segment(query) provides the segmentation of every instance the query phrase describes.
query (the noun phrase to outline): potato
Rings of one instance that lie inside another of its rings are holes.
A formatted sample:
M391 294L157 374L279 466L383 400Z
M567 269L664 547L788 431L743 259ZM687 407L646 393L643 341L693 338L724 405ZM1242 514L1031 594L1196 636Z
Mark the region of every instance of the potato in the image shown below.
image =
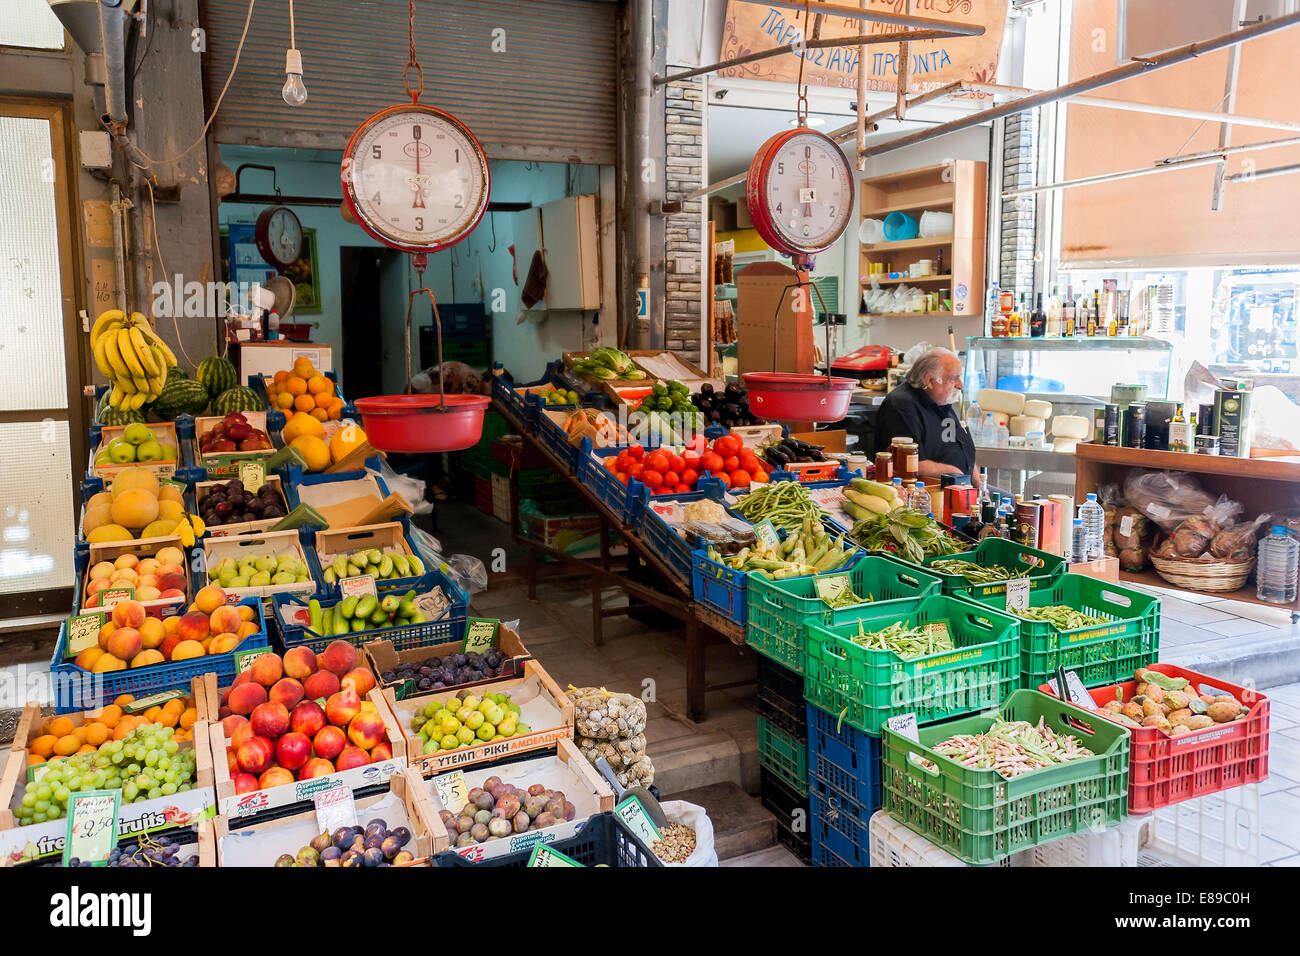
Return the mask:
M1176 711L1186 708L1189 702L1189 696L1186 692L1178 690L1170 690L1165 693L1164 702L1172 711Z
M1158 703L1164 700L1165 695L1165 691L1155 683L1150 683L1146 684L1145 697Z
M1234 720L1241 712L1241 706L1234 702L1218 701L1208 706L1207 715L1214 723L1221 723Z
M1123 705L1121 711L1122 714L1132 720L1139 722L1146 716L1140 704L1134 701L1130 701Z
M1152 715L1144 718L1141 723L1145 727L1154 727L1165 731L1169 731L1171 727L1170 723L1164 716L1158 715Z
M1208 715L1195 715L1195 714L1183 721L1182 726L1186 727L1190 730L1199 730L1213 725L1214 721Z
M1172 712L1167 716L1171 724L1176 725L1183 722L1184 719L1193 716L1191 711L1187 708L1183 708Z
M1142 705L1143 714L1146 716L1157 716L1164 717L1164 710L1160 704L1154 700L1148 697Z

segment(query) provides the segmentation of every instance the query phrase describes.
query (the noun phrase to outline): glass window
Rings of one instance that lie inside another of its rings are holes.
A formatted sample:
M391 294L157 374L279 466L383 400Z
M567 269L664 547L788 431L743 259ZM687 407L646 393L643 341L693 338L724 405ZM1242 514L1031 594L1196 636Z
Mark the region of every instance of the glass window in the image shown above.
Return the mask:
M64 48L64 31L61 23L51 10L46 0L5 0L5 16L0 19L0 46L10 46L26 48L58 50Z

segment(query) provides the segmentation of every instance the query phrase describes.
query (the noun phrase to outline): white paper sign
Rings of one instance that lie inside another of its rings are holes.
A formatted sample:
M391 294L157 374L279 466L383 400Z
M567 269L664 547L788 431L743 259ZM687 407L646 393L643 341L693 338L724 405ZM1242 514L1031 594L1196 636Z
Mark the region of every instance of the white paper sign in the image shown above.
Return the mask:
M635 796L628 796L617 806L615 811L618 815L649 848L661 838L661 834L646 812L639 799Z
M338 581L341 597L345 598L351 596L362 597L370 595L377 596L377 589L373 575L362 575L360 576L343 578Z
M1066 676L1066 689L1069 702L1083 708L1091 710L1096 706L1088 690L1078 677L1076 671L1067 671ZM1060 692L1056 678L1051 678L1048 682L1049 687L1060 697Z
M469 796L468 788L462 771L458 770L435 777L433 781L444 809L458 815L468 802Z
M1028 578L1017 578L1006 581L1006 611L1023 611L1029 607L1029 598L1032 584Z
M889 730L919 744L919 731L916 716L914 711L888 718L886 725Z
M315 795L314 802L318 826L325 832L332 832L340 827L351 827L357 824L355 802L350 786L338 786Z

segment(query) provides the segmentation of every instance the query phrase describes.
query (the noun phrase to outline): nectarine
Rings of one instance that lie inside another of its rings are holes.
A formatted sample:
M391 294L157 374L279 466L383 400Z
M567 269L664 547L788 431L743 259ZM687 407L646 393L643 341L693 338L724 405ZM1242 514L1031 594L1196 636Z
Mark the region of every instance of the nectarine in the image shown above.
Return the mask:
M357 652L355 647L346 641L336 640L331 642L319 656L317 662L320 667L341 677L356 666Z
M232 781L236 794L242 794L254 791L258 789L258 778L250 774L241 772L232 776Z
M267 701L267 691L263 686L251 681L232 687L228 703L233 713L246 716L250 714L258 706Z
M364 698L375 687L375 680L373 675L367 668L359 667L350 670L340 679L340 688L350 687L357 692L359 697Z
M113 608L112 617L113 623L119 627L128 627L138 629L144 622L147 616L143 605L136 601L121 601Z
M371 762L376 763L385 760L392 759L392 751L390 745L386 740L371 749L370 754Z
M293 783L294 779L293 773L281 766L273 766L264 771L258 781L258 789L267 789Z
M257 657L248 669L253 681L267 688L272 687L283 675L282 661L278 655L272 652L267 652Z
M250 722L255 734L273 741L288 731L289 727L289 712L282 704L272 701L267 701L255 707L250 716Z
M385 740L385 730L383 721L377 713L366 711L362 711L353 718L348 725L347 733L350 741L359 748L369 751Z
M304 690L300 682L290 677L285 677L275 683L268 693L268 699L280 703L287 709L292 710L304 697Z
M283 666L285 675L302 681L317 670L316 655L308 646L296 646L288 649L283 659Z
M326 719L323 709L313 701L305 700L295 706L290 713L290 730L301 733L313 738L320 730L326 726Z
M200 612L190 611L181 617L177 629L177 634L184 640L200 641L210 633L209 619L208 615Z
M263 773L270 767L274 754L274 748L271 742L265 738L258 736L252 736L238 747L236 751L236 760L241 770L246 773L259 775Z
M320 670L308 676L303 682L306 698L313 700L327 699L339 690L340 686L338 677L328 670Z
M333 760L341 753L348 742L346 736L341 728L333 725L326 725L313 737L313 748L316 755L327 760Z
M340 727L346 727L350 722L361 710L361 701L356 692L350 689L342 689L328 698L325 708L327 719L332 723Z
M328 759L320 757L313 757L306 762L298 773L298 780L304 780L335 773L334 764Z
M292 731L281 736L276 742L275 748L277 761L284 768L291 771L295 771L304 765L310 758L312 754L312 746L311 739L303 733Z
M336 769L342 771L370 764L370 756L366 751L354 746L349 745L343 749L335 762Z

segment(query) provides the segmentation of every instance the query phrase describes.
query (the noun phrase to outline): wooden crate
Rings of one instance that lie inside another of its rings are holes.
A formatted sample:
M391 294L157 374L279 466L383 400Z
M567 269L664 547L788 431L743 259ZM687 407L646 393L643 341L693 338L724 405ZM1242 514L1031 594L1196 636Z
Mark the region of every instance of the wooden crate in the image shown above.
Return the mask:
M85 607L86 588L90 581L90 571L99 563L104 561L113 562L119 557L129 554L141 559L153 557L163 548L174 547L182 552L181 572L186 578L185 595L180 597L160 598L147 601L138 601L149 611L157 608L163 617L182 612L193 592L194 579L191 571L192 559L190 551L182 546L179 536L159 536L101 544L90 544L85 573L81 579L76 599L77 613L103 610L99 606Z
M362 646L363 662L373 673L378 687L382 689L392 689L395 700L403 700L409 696L415 696L416 692L403 690L402 682L383 682L382 675L402 663L419 662L433 656L441 656L458 651L464 640L459 639L397 651L391 641L382 639L368 642ZM504 624L498 627L495 646L515 664L512 676L523 673L525 662L531 658L519 635ZM447 690L462 690L503 679L502 678L457 685Z
M629 386L640 385L653 386L658 380L648 376L643 379L632 381L617 379L602 379L585 375L572 369L575 360L586 359L591 355L591 351L562 352L562 358L565 369L581 380L597 385L606 382L621 386ZM635 368L635 358L639 353L635 351L624 351L632 360ZM654 350L639 354L658 355L661 350Z
M387 523L339 529L326 529L315 533L315 550L322 571L331 565L336 556L360 550L377 549L384 553L420 557L407 540L401 522L387 522ZM400 578L376 579L376 586L388 588L413 587L422 575L416 574Z
M115 476L127 467L144 467L160 478L169 477L175 474L180 466L181 446L174 423L146 423L156 439L160 444L169 445L176 449L176 458L163 461L142 463L136 462L97 465L95 461L100 451L104 449L114 440L122 436L128 426L102 426L100 444L91 453L89 473L94 477L102 478L107 486Z
M205 525L209 537L227 537L248 534L268 530L283 518L272 518L253 521L219 525ZM198 482L195 486L195 503L197 507L214 487L225 484L226 479ZM290 510L287 501L280 476L275 474L266 474L265 483L274 487L284 501L286 513Z
M194 458L196 466L204 468L209 478L222 478L229 479L238 477L241 462L265 460L275 454L278 449L274 447L274 439L270 449L202 454L200 440L217 425L225 420L225 416L208 416L195 419ZM270 436L266 423L268 413L264 411L245 411L240 413L245 416L250 426L267 433L269 440Z
M405 738L394 723L391 709L385 703L378 689L373 689L366 698L374 703L386 729L386 738L393 755L390 759L289 784L237 794L230 773L226 752L228 741L219 722L211 726L212 763L219 812L230 818L244 818L265 815L267 811L311 800L315 793L341 786L347 786L353 790L387 781L407 766Z
M252 555L258 557L269 555L277 558L288 553L304 562L311 570L297 530L265 532L234 537L205 538L202 543L204 559L204 573L226 557L237 561L246 556ZM225 588L229 604L247 597L266 597L275 593L281 593L309 597L316 593L317 581L309 578L307 582Z
M543 784L548 788L562 791L577 811L574 819L540 829L456 848L441 817L444 808L434 778L424 779L423 784L434 811L432 818L434 830L446 839L448 846L465 858L475 862L531 849L532 845L566 839L578 833L592 815L614 810L615 796L609 784L586 760L570 738L558 740L556 754L503 764L481 764L463 771L467 788L481 787L488 776L499 776L504 783L523 788L535 783Z
M406 866L426 865L430 855L449 849L447 834L430 803L427 790L420 776L407 768L391 775L387 783L389 792L373 794L356 799L357 821L362 827L376 813L385 818L391 828L404 825L410 829L412 838L404 848L412 852L416 859ZM239 822L224 814L216 817L214 831L217 866L272 866L281 854L293 855L319 833L314 807L302 812L257 822L231 830L231 822ZM406 819L400 822L390 808L400 803Z
M555 747L561 739L572 739L574 706L538 661L525 661L523 677L486 683L475 688L479 694L506 692L518 703L532 731L526 735L427 754L422 753L423 743L417 733L409 729L416 709L423 708L432 700L444 701L459 696L459 691L442 690L397 701L392 688L376 689L372 693L381 695L404 741L404 752L410 755L410 766L424 775L434 775L475 764L485 763L535 750Z

